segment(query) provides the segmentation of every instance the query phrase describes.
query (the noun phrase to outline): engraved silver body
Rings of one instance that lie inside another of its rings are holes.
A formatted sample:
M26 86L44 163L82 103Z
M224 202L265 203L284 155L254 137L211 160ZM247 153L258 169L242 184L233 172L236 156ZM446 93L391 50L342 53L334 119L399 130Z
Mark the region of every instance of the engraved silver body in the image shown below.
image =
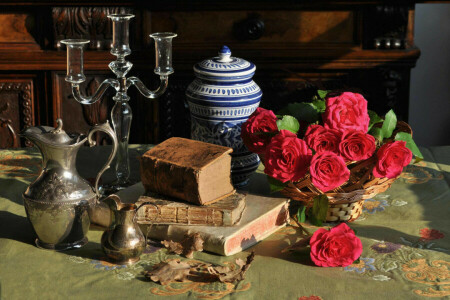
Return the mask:
M54 128L45 126L29 127L21 135L35 144L42 153L42 172L36 180L30 184L23 194L24 204L27 216L37 236L36 245L41 248L55 250L64 250L78 248L87 243L86 235L90 225L89 215L98 202L99 195L98 188L98 182L101 176L111 163L117 150L117 141L115 133L108 123L95 126L91 129L88 135L72 134L66 134L62 128L62 121L57 119L58 127ZM96 144L91 135L97 131L102 131L108 134L113 140L113 150L108 160L97 176L94 188L83 178L79 175L76 169L76 159L78 151L87 140L92 147Z

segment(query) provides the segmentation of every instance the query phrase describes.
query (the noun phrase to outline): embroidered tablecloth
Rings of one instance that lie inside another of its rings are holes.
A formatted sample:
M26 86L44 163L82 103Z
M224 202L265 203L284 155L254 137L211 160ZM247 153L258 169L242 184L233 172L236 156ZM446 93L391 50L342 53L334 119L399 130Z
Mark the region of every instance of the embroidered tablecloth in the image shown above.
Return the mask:
M91 230L88 235L89 243L82 249L59 253L35 248L33 232L26 216L21 195L28 185L40 172L40 155L36 148L0 151L0 299L220 299L420 299L450 297L450 147L422 148L425 160L416 165L409 165L388 191L373 198L365 201L363 214L358 220L350 224L362 241L364 249L359 263L343 268L321 268L313 266L307 251L294 253L281 253L282 250L299 239L298 228L294 225L288 226L250 249L231 257L223 257L206 253L195 253L194 260L232 266L236 258L244 258L254 249L256 256L244 280L237 284L192 282L176 283L165 286L147 281L141 273L160 261L178 258L156 244L147 248L139 263L131 266L115 265L107 262L100 248L101 230ZM105 161L109 151L103 147L81 149L77 162L80 174L86 177L95 177L98 168ZM134 145L130 148L132 179L139 180L139 167L137 158L150 147L143 145ZM250 189L259 189L263 194L268 192L262 170L251 178ZM108 172L104 181L111 180L114 173ZM312 232L316 228L305 223L306 228Z

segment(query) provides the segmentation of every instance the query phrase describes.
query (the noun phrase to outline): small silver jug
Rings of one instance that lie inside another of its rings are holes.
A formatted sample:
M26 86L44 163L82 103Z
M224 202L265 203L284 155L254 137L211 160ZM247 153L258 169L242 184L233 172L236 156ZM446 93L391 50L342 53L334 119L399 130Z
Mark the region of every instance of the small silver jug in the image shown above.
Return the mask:
M122 203L120 199L117 195L113 194L101 201L108 205L110 209L111 217L112 222L108 229L103 233L101 240L101 247L110 260L117 264L132 264L140 260L140 256L145 249L146 245L146 238L142 232L136 220L137 210L147 204L144 204L138 207L133 203Z
M117 151L117 139L114 131L108 123L94 126L89 132L87 136L82 134L67 134L62 128L63 124L62 120L58 119L56 128L44 126L30 127L20 134L35 144L39 149L42 155L42 170L38 178L30 184L23 194L24 204L27 215L37 236L36 245L41 248L61 251L70 249L79 248L88 242L86 235L90 225L90 219L89 215L97 204L99 197L98 182L104 171L108 169ZM108 134L113 142L113 149L106 163L97 175L94 188L83 178L79 175L76 169L76 158L79 149L87 140L91 147L96 144L91 135L99 130Z

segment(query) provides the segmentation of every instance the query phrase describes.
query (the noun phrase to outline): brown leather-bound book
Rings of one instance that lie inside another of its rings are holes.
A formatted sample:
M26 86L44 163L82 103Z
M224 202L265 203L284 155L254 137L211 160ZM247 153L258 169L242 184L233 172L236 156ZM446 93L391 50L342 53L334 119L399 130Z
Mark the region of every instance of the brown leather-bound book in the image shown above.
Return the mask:
M230 195L235 191L231 182L231 148L182 138L174 137L163 142L146 152L141 158L141 179L146 191L152 192L173 197L200 205L207 205L220 200Z
M137 211L137 221L141 224L168 224L191 225L229 226L236 224L240 220L245 208L245 195L240 193L235 193L225 198L210 205L204 206L200 206L184 202L176 201L172 198L154 193L146 193L148 195L140 196L136 204L138 207L145 203L149 203Z

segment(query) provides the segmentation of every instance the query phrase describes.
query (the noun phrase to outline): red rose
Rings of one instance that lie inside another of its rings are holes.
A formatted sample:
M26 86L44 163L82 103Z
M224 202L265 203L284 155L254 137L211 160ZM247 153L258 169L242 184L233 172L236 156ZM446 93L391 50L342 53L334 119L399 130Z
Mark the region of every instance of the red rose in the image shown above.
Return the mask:
M330 128L340 130L342 131L346 129L361 130L367 133L370 120L367 109L367 102L362 95L355 93L345 92L339 96L326 99L326 109L322 116L325 128Z
M373 171L373 175L378 178L394 178L398 177L401 173L404 167L408 165L412 158L412 153L406 146L406 141L396 141L382 145L377 152L377 157L378 161Z
M278 132L278 128L276 123L277 119L273 111L265 109L258 107L254 113L249 117L247 121L242 124L241 129L241 136L244 143L251 152L258 153L263 153L271 139L271 135L262 134L260 133L271 132Z
M297 181L306 175L312 155L312 151L309 149L304 141L300 139L293 133L287 130L281 130L279 134L273 137L266 150L265 159L265 168L264 172L268 175L282 182L293 181Z
M340 131L333 129L327 129L320 125L310 125L307 130L305 134L305 140L308 146L316 151L316 153L320 153L326 151L330 151L339 154L339 145L341 138L342 134Z
M328 231L322 228L318 229L312 236L310 240L311 251L310 256L312 260L317 266L326 267L345 267L350 265L359 258L363 250L361 241L355 234L353 230L344 223L342 223Z
M310 167L311 180L315 187L319 189L323 192L326 192L335 188L338 187L349 179L350 172L345 163L344 159L332 152L327 151L313 156Z
M435 229L423 228L424 229L420 229L420 236L421 236L420 240L423 241L430 240L441 239L445 237L445 235L441 232L440 231Z
M362 131L352 130L344 130L341 141L339 147L340 154L348 161L358 161L362 160L367 159L372 156L376 149L376 143L374 137Z

